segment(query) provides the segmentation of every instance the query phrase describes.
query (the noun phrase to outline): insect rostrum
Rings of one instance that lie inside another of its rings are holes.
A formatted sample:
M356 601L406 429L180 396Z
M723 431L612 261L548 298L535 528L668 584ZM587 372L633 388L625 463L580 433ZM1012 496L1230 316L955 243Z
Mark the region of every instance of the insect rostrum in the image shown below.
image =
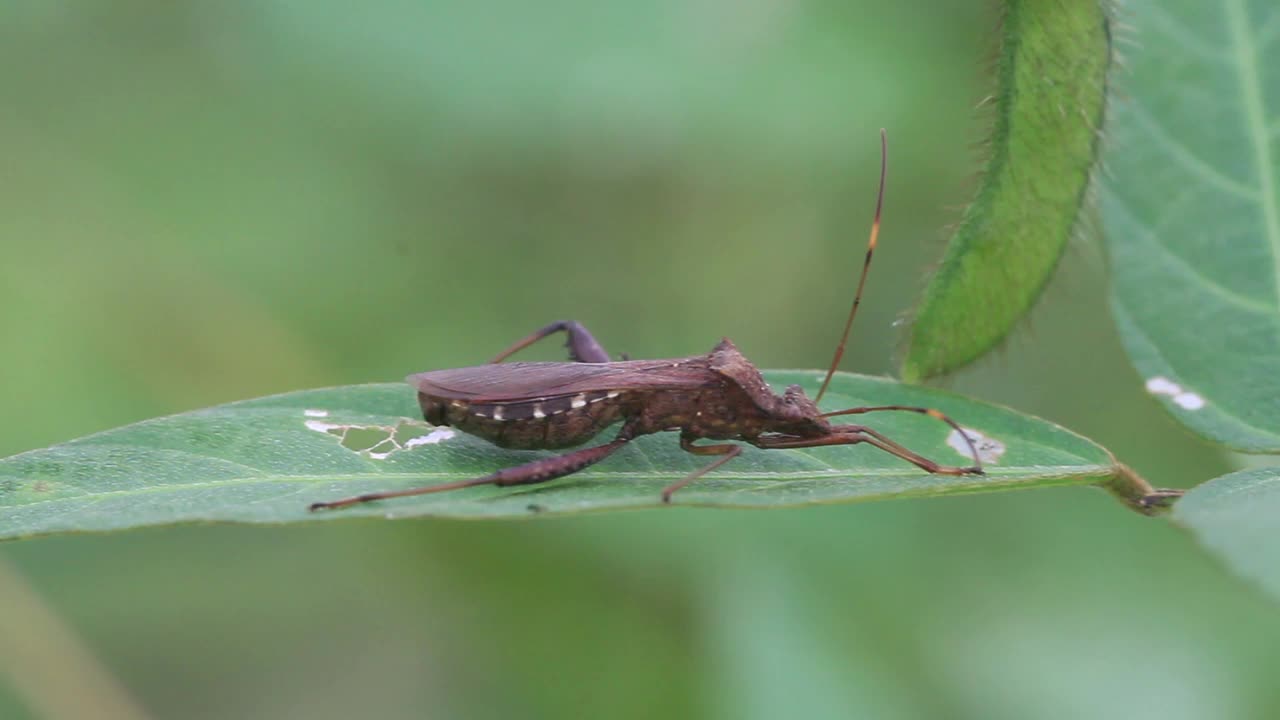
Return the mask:
M549 325L512 345L487 365L419 373L406 379L416 388L424 418L433 424L451 426L506 448L557 449L579 446L620 421L620 432L609 442L534 461L477 478L405 490L372 493L310 505L311 510L341 508L365 502L491 484L501 486L538 483L572 474L604 459L637 437L663 431L679 431L681 448L696 455L716 456L712 462L661 491L666 503L679 488L741 454L742 445L731 443L697 444L701 441L735 440L769 450L864 443L879 448L932 473L955 475L983 473L973 442L954 421L934 409L905 406L856 407L824 414L799 386L789 386L781 396L772 391L755 366L726 338L707 354L674 359L611 361L606 351L581 324L563 320ZM830 423L830 417L901 409L928 415L953 426L968 443L975 464L964 467L940 465L864 425ZM881 180L872 230L855 298L837 351L817 398L821 398L839 362L862 293L878 233L886 167L882 151ZM572 362L502 362L506 357L556 332L566 332Z

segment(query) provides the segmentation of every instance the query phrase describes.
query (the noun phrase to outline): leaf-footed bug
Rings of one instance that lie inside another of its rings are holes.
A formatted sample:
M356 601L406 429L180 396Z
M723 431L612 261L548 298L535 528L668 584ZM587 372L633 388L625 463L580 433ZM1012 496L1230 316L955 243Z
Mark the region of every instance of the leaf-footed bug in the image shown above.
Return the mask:
M817 408L841 360L862 295L878 236L887 170L887 139L882 129L880 181L873 223L855 296L832 361L817 396L811 401L797 384L778 395L771 390L756 367L726 338L705 355L671 359L611 361L606 351L583 326L570 320L553 323L516 342L486 365L426 372L409 376L406 381L416 387L423 416L430 424L451 426L505 448L556 449L578 446L620 421L623 425L615 438L606 443L504 469L482 477L410 489L369 493L333 501L312 503L309 510L336 509L366 502L491 484L505 486L540 483L574 473L603 460L639 436L678 429L681 448L696 455L717 456L715 460L665 488L660 495L664 503L691 481L739 456L743 446L729 443L698 445L696 440L738 440L767 450L867 443L932 473L955 475L984 473L972 439L951 418L932 408L895 405L857 407L824 413ZM965 439L975 464L962 468L936 463L867 426L831 424L827 418L880 411L907 411L924 414L948 424ZM566 332L571 362L518 362L501 364L508 356L556 332Z

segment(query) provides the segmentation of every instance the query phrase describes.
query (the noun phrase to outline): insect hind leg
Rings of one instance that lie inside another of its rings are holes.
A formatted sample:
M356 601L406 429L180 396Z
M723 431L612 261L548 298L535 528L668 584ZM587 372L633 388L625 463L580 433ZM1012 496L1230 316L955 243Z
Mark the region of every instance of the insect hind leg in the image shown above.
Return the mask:
M571 361L586 363L610 363L610 357L604 348L584 326L575 321L567 320L554 322L521 339L494 357L490 362L499 363L515 353L554 333L564 331L568 337L566 343Z
M505 469L477 478L403 490L362 494L334 501L313 503L309 507L310 511L339 509L372 501L427 494L483 485L507 486L542 483L577 472L606 458L631 440L631 436L621 433L616 439L603 445L586 448L561 455L537 460Z

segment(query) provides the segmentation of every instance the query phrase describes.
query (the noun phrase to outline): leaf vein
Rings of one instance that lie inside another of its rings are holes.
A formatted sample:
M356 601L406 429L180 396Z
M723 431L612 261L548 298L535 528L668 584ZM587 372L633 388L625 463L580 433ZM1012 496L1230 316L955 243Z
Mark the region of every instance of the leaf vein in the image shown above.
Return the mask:
M1157 2L1148 6L1149 17L1158 25L1160 30L1172 40L1183 51L1189 51L1208 61L1223 65L1230 64L1231 58L1216 47L1204 43L1192 28L1187 28Z
M195 489L214 489L231 486L264 483L261 477L224 478L223 479L192 484L157 485L92 493L68 497L58 497L17 504L0 505L5 510L27 509L43 505L74 503L82 506L62 512L79 514L114 497L129 497L188 491ZM715 479L722 481L747 481L747 486L737 490L747 490L758 486L753 482L766 478L772 487L804 482L854 478L891 478L903 475L903 468L868 468L854 469L831 468L821 471L741 471L715 474ZM304 483L373 481L385 482L389 485L399 482L420 482L434 479L443 481L454 479L457 473L413 473L404 475L370 474L346 474L338 478L318 478L314 476L275 476L266 482L283 486ZM1003 468L991 473L989 477L1031 481L1039 478L1088 476L1111 471L1109 466L1094 464L1042 466L1038 465ZM603 475L607 480L667 480L686 476L685 472L663 471L659 472L616 472ZM249 505L252 501L246 500L237 504ZM278 500L280 496L273 496L270 500Z
M1250 201L1256 201L1259 197L1256 189L1224 173L1197 155L1182 141L1175 137L1154 119L1138 99L1134 98L1128 104L1130 115L1148 131L1151 139L1166 148L1176 160L1195 176L1197 176L1224 191Z
M1160 241L1155 233L1148 229L1146 224L1129 209L1121 198L1116 195L1113 199L1113 207L1126 217L1131 225L1137 229L1133 236L1162 253L1181 274L1197 279L1197 284L1209 290L1215 295L1232 304L1252 312L1273 317L1278 309L1253 298L1243 295L1224 285L1178 254L1170 247Z

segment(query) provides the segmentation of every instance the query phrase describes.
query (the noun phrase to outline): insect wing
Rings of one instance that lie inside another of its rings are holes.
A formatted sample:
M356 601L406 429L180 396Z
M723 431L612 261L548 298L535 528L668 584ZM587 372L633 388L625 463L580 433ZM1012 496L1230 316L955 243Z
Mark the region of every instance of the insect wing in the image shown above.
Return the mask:
M498 402L520 400L535 397L551 397L596 391L631 390L647 390L701 384L715 379L716 375L696 359L627 361L607 363L522 362L496 364L426 372L409 376L406 381L428 395L471 402Z

